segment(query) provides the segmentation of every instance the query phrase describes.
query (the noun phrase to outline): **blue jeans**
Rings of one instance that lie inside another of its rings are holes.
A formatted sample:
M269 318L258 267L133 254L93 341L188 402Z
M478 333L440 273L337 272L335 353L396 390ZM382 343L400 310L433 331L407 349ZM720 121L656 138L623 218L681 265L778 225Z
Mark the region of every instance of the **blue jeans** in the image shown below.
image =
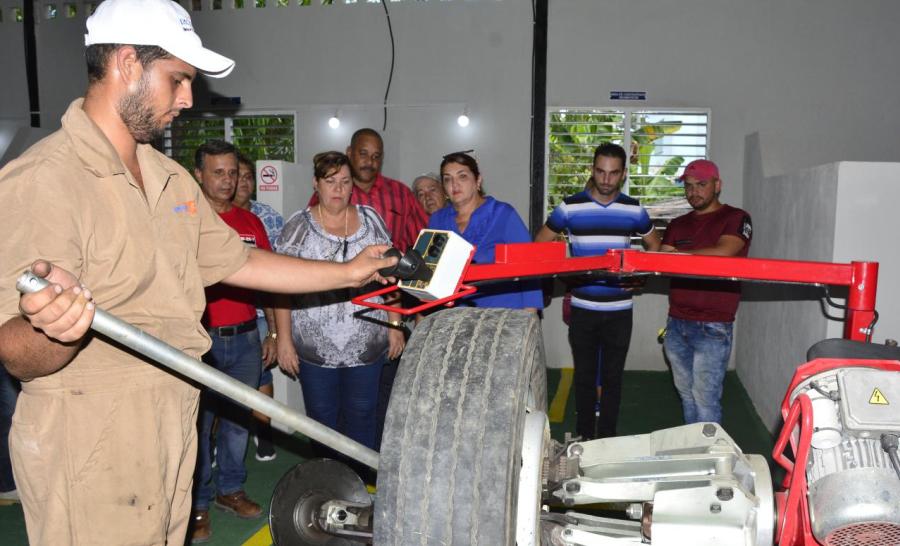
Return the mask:
M0 363L0 443L0 488L0 492L6 492L16 489L11 466L8 441L12 417L15 410L19 389L19 382L7 372L4 366Z
M304 362L300 364L299 376L307 414L312 419L344 434L373 450L376 444L376 415L380 378L384 359L373 364L344 368L327 368Z
M683 320L669 317L664 344L665 353L671 365L675 386L682 400L685 423L706 422L721 422L722 415L721 400L724 376L727 368L732 344L733 322L707 322Z
M195 509L207 510L214 491L221 495L229 495L241 490L246 477L246 468L244 462L248 439L248 425L251 417L250 410L207 390L202 395L198 450L198 461L195 473L197 489L193 504ZM258 333L255 329L249 332L226 337L212 335L212 348L204 357L204 362L251 387L258 388L260 375L261 349ZM215 417L219 418L216 436L216 459L218 470L214 486L212 482L212 450L210 438Z
M261 362L260 366L261 372L259 383L260 386L272 384L273 382L273 378L271 368L268 368ZM268 334L268 325L264 317L257 317L257 326L260 343L262 344Z

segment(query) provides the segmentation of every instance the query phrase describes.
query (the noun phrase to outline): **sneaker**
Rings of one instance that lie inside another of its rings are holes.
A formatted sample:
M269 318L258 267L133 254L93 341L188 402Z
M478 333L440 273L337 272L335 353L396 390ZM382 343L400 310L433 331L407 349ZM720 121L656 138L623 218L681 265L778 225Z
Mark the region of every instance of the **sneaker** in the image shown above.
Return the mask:
M0 505L9 505L13 504L20 503L20 499L16 488L9 491L0 492Z
M266 438L260 438L254 435L254 442L256 446L255 460L262 462L267 462L276 459L277 455L274 446L270 440Z
M209 541L212 533L209 512L208 510L194 510L191 514L191 520L190 524L191 530L191 544L203 543Z
M249 499L244 491L241 490L228 495L216 495L214 505L220 509L229 512L238 517L244 519L256 519L262 515L262 510L260 505Z

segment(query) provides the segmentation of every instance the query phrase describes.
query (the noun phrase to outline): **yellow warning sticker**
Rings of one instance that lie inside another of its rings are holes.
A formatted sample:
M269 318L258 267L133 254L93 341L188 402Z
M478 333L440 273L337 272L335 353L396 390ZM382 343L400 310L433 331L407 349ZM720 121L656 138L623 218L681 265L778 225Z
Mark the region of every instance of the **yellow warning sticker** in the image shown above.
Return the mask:
M869 404L884 405L889 405L889 402L879 389L875 388L869 400Z

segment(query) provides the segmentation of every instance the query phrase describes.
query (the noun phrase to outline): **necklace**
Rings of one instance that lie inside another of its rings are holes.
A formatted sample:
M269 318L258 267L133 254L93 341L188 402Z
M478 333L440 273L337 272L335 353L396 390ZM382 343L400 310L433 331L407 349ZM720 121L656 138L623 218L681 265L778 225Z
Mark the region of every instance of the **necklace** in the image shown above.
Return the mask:
M330 258L333 262L339 251L342 253L342 262L346 260L348 247L349 229L349 204L344 210L344 237L342 241L339 241L338 247ZM325 219L322 212L321 203L318 203L317 206L320 222L323 228L327 230L325 223Z

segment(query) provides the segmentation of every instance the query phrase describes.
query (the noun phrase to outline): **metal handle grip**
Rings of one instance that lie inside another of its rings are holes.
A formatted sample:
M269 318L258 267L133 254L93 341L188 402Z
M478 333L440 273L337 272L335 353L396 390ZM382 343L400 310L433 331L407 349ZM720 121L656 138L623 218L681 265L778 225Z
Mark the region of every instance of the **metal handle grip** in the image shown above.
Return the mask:
M97 307L90 328L170 369L192 379L229 398L288 426L310 438L326 445L374 469L378 469L379 453L325 426L208 365L187 355L164 342ZM27 270L17 279L16 288L23 293L37 292L50 284L46 280Z

